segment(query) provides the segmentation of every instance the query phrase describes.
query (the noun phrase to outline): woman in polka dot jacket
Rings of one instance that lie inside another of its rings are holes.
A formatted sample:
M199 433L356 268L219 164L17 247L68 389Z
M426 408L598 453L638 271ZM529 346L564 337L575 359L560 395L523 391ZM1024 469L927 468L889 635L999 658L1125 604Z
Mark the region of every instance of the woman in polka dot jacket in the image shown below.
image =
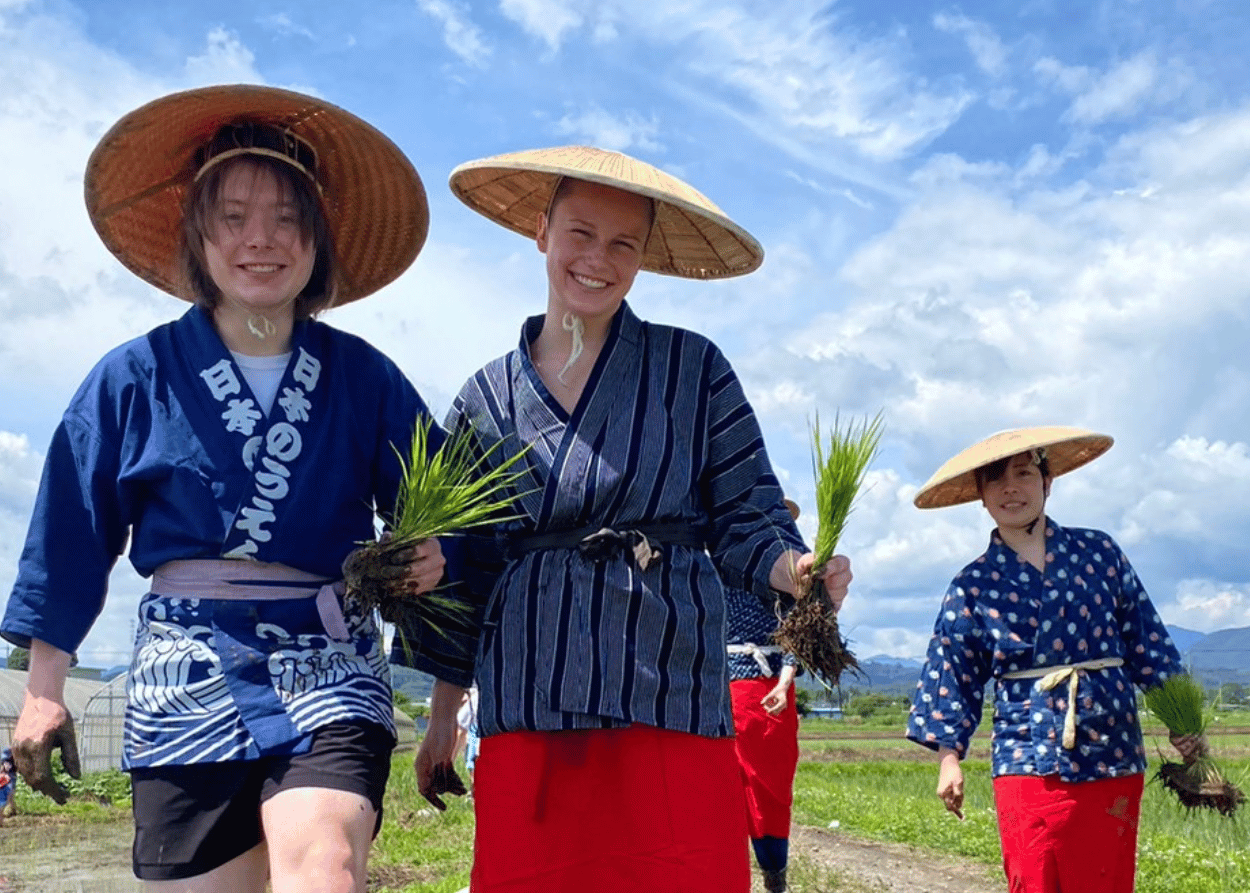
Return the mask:
M1131 893L1134 881L1137 826L1146 760L1135 694L1182 670L1180 657L1160 617L1122 551L1106 532L1058 525L1043 512L1053 478L1093 460L1111 446L1111 438L1079 429L1050 427L1005 431L970 447L945 464L915 496L920 509L980 500L996 524L986 551L954 577L943 601L913 702L906 736L940 754L938 797L962 820L963 780L960 762L980 721L987 683L993 678L992 773L1004 864L1011 893Z

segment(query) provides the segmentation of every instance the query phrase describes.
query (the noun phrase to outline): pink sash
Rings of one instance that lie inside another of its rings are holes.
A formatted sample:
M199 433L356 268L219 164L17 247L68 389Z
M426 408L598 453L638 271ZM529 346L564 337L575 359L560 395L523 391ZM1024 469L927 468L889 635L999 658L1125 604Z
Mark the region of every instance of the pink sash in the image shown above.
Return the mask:
M343 580L331 580L281 564L227 559L173 560L158 567L153 575L152 592L166 597L261 601L315 598L318 613L328 634L336 641L350 641L341 602L345 589Z

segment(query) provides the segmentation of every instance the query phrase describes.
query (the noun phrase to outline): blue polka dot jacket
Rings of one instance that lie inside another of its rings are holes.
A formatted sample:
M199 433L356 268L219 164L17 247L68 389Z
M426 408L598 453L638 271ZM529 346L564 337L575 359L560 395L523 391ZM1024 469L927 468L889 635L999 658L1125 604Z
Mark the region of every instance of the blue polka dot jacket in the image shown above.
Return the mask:
M1062 527L1047 517L1045 571L1021 560L994 530L986 552L962 570L950 584L937 619L908 720L907 738L935 750L945 745L965 757L969 741L981 720L988 683L993 680L992 775L1056 775L1070 783L1145 772L1146 756L1137 710L1136 689L1151 687L1183 669L1181 659L1159 615L1122 551L1109 535L1098 530ZM1122 666L1078 672L1075 747L1062 746L1070 686L1065 683L1043 692L1036 678L1004 679L1003 675L1038 668L1051 668L1109 658L1121 658Z

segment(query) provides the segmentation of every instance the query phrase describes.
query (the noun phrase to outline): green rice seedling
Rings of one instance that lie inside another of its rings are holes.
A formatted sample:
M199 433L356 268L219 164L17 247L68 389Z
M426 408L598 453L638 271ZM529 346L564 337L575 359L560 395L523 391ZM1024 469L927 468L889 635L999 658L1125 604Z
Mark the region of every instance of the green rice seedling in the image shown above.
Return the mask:
M1206 710L1204 691L1189 675L1180 674L1168 678L1165 682L1146 691L1144 697L1147 706L1164 724L1172 736L1197 736L1201 739L1193 756L1182 763L1163 761L1155 776L1167 789L1172 791L1187 809L1208 808L1230 817L1245 800L1245 794L1227 779L1210 755L1204 736L1212 715Z
M472 429L450 433L439 449L430 449L431 419L416 423L407 456L396 450L403 471L395 511L386 534L379 541L367 543L352 553L343 566L347 594L369 610L378 609L383 619L403 630L429 628L441 632L443 624L456 624L468 609L462 602L430 593L415 598L409 590L408 571L413 546L429 538L455 535L484 525L512 519L513 485L528 473L524 467L516 469L524 450L495 465L491 460L502 443L480 452Z
M834 607L821 586L817 585L841 537L868 468L878 451L883 429L881 415L840 428L837 417L826 438L817 413L811 432L818 526L812 574L801 583L796 604L788 613L774 635L777 644L796 656L805 668L830 688L838 683L843 672L858 669L858 663L840 632Z

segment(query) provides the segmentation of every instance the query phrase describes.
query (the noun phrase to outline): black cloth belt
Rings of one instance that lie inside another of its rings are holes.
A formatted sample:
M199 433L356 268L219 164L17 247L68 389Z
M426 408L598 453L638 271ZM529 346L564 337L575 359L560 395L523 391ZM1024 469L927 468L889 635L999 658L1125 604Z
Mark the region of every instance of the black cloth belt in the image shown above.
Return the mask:
M634 524L621 530L605 527L587 527L508 536L506 548L507 557L512 561L531 551L567 548L575 548L591 561L602 562L624 553L633 553L644 570L652 557L658 557L658 545L683 546L702 550L706 548L706 539L701 528L686 522Z

